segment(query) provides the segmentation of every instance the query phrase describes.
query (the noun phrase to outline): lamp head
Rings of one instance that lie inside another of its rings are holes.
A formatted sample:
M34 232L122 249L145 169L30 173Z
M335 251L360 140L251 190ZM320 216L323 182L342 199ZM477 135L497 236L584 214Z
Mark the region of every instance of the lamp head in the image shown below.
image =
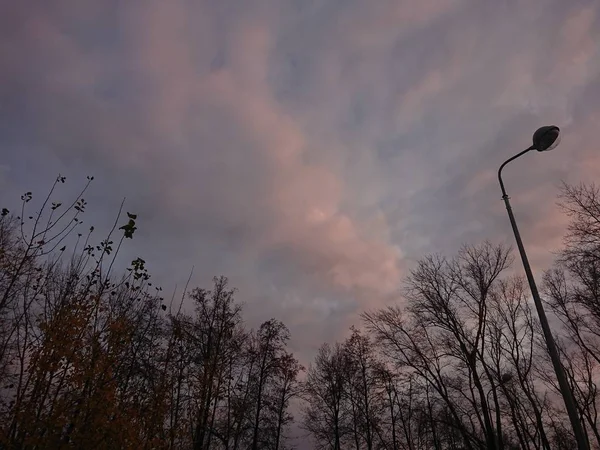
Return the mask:
M560 142L560 131L557 126L551 125L553 126L544 126L535 131L533 135L533 148L540 152L549 151L557 147Z

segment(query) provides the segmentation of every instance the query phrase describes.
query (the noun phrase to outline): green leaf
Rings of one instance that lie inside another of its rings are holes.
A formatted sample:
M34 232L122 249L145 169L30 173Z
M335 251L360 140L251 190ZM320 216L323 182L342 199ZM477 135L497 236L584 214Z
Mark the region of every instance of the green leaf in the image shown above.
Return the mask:
M124 230L124 234L125 238L127 238L131 239L133 236L133 234L137 228L135 225L135 221L131 218L128 223L126 225L122 226L118 229L123 230Z

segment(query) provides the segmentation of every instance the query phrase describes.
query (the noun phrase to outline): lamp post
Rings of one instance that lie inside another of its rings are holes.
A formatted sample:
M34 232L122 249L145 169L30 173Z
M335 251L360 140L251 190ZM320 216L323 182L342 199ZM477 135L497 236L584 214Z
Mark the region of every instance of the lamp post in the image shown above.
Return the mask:
M560 141L560 129L555 126L545 126L537 129L533 136L533 145L505 161L498 170L498 177L504 201L521 258L542 328L546 344L553 366L576 440L578 450L589 450L588 442L580 421L575 402L564 371L548 322L532 272L520 235L504 185L501 175L502 169L510 162L532 150L542 152L554 149Z

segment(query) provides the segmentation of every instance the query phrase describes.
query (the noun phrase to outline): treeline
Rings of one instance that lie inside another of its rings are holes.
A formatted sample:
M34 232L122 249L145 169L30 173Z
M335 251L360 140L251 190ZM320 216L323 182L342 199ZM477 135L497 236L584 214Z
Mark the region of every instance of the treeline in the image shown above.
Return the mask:
M119 249L137 230L136 214L118 212L112 231L96 243L92 229L81 223L86 204L83 197L91 179L74 201L64 206L52 198L65 179L59 176L38 213L29 215L32 193L23 194L20 211L1 210L0 221L0 449L96 448L101 449L170 449L285 450L301 445L291 426L302 429L311 443L308 448L344 450L572 449L576 447L525 280L509 271L513 259L508 248L488 243L463 247L452 259L437 255L422 258L407 278L397 305L363 314L360 328L352 328L344 342L323 345L306 371L288 348L289 332L284 324L272 318L253 331L244 323L242 306L224 278L215 278L211 290L186 288L183 297L163 299L161 289L153 285L143 259L136 257L122 275L117 270ZM564 186L560 199L564 211L571 219L562 252L543 280L545 300L566 371L591 448L600 448L597 393L600 358L600 196L595 186Z
M32 193L22 196L23 206L17 215L2 209L0 225L0 449L50 449L67 448L94 449L285 449L291 416L289 410L290 400L298 393L300 365L286 347L290 335L284 324L272 318L253 331L244 326L241 308L225 278L215 278L212 290L194 289L181 301L163 300L160 288L153 287L143 259L135 258L123 277L113 274L120 247L135 234L137 216L129 213L120 228L121 213L107 237L94 245L92 227L80 233L86 203L83 197L87 186L68 207L52 200L55 189L66 181L59 177L37 215L27 215ZM184 299L189 311L182 309Z
M474 246L465 246L452 258L435 255L423 258L411 272L404 285L403 299L398 305L362 314L364 331L353 330L350 339L334 345L325 344L308 370L305 391L304 427L313 435L318 449L401 449L405 450L452 449L518 449L571 450L577 448L526 282L522 277L508 274L513 259L508 248L487 243ZM563 186L559 204L570 219L564 247L555 264L543 277L544 297L565 369L591 449L600 449L599 407L600 321L600 195L596 186Z

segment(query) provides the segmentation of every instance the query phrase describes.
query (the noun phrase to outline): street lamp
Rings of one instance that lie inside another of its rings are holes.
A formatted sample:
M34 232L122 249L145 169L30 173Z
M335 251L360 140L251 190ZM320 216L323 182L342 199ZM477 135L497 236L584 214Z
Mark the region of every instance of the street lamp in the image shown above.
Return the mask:
M510 162L532 150L542 152L554 149L560 141L560 129L555 126L545 126L538 129L533 135L533 145L505 161L498 170L498 177L504 200L515 238L540 321L548 350L558 380L560 391L564 401L579 450L588 450L589 446L579 418L575 402L566 377L547 319L522 241L520 235L504 185L501 175L502 169Z

